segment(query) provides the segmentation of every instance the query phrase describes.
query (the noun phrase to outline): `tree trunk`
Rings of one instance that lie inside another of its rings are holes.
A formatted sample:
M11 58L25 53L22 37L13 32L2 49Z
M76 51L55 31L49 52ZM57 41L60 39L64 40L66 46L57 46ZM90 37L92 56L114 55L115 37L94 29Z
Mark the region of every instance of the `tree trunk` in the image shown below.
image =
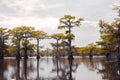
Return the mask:
M37 39L37 57L35 58L40 59L39 50L39 39Z
M1 58L3 61L4 57L2 52L1 54L3 55L0 56L0 60Z
M71 38L72 37L68 38L69 45L68 54L68 60L71 60L69 61L73 60L73 56L71 48ZM71 23L69 21L69 34L71 34Z
M24 50L24 59L28 59L27 49L27 45L25 45Z
M4 41L2 40L0 40L0 59L4 59L5 48Z
M71 39L68 39L69 43L68 55L68 59L73 59L73 56L71 48Z
M20 42L18 45L17 52L16 59L20 60L21 59L20 52Z
M93 51L94 48L91 48L90 51L89 55L90 61L93 57L93 53L92 55Z
M119 42L118 49L118 60L120 63L120 44Z
M120 63L120 27L118 30L118 60Z
M58 41L60 40L57 40L57 49L56 56L57 60L59 58L59 54L58 45Z

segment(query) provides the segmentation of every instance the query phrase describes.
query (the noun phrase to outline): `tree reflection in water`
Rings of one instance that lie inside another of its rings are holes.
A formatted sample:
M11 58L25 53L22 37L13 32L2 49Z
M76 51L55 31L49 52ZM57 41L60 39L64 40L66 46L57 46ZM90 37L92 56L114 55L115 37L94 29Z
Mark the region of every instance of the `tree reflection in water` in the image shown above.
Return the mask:
M35 80L39 80L39 59L37 59L37 79Z
M87 78L87 76L92 77L92 80L97 80L98 76L96 75L99 75L100 80L104 79L105 80L120 80L120 63L109 61L104 61L104 63L102 58L95 58L91 59L87 58L82 59L80 58L74 58L74 61L68 61L67 58L61 58L58 60L51 58L45 59L47 58L42 58L38 60L34 59L23 60L17 61L13 59L9 59L1 60L0 63L1 64L0 69L0 80L8 80L12 79L19 80L80 80L84 78L84 74ZM87 75L85 75L87 74L81 71L86 70L85 72L89 73L92 76ZM93 77L96 76L97 76L97 78ZM87 80L89 79L88 77Z
M17 79L16 77L17 80L21 80L20 77L20 60L17 60L17 77L16 75Z
M69 59L69 74L68 72L69 76L69 80L73 80L72 75L72 67L73 59Z
M59 58L56 58L57 64L56 63L57 67L57 80L59 80Z
M105 80L120 80L120 63L118 62L106 61L107 62L103 62L102 65L102 69L100 70L99 71L100 74L102 74L102 78Z
M22 80L27 80L27 73L28 75L27 70L27 59L24 59L24 70L23 75L24 73L24 79Z
M3 78L4 74L3 76L4 68L4 60L0 60L0 66L1 64L0 69L0 80L4 80L4 76Z

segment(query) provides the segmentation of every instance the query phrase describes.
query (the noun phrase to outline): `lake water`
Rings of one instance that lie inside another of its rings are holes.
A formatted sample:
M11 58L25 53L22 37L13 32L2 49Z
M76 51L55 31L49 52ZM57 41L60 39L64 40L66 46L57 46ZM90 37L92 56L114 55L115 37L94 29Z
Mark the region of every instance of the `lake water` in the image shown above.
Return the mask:
M21 59L23 60L18 61L15 59L8 59L0 60L0 80L120 80L120 67L118 63L114 62L110 62L104 61L106 59L102 58L94 58L91 60L88 58L75 58L73 62L71 63L68 62L67 58L62 58L59 60L58 60L51 58L42 58L39 60L34 59L36 58L31 58L27 60Z

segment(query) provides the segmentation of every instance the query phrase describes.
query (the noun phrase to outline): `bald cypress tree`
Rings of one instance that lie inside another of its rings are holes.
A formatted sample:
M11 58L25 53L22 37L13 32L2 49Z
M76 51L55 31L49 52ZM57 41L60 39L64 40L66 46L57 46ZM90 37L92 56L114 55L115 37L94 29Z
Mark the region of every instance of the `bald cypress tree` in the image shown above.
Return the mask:
M8 31L8 29L6 28L0 27L0 59L3 59L4 55L7 51L7 47L6 42L7 41L9 36Z
M76 18L75 16L69 15L65 15L61 18L60 18L59 22L60 20L60 26L59 24L58 29L66 29L65 33L69 36L68 39L68 45L69 43L68 48L69 46L68 50L69 48L68 53L68 59L73 59L73 56L71 48L72 39L70 35L72 34L72 28L75 27L80 26L80 24L83 19L84 18Z

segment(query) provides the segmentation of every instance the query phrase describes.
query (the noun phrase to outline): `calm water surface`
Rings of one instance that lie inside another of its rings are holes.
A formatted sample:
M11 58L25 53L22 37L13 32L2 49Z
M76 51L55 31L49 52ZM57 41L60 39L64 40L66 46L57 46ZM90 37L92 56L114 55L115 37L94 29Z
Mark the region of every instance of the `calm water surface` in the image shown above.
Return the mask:
M18 61L14 59L9 59L1 60L0 63L0 80L120 80L120 65L118 63L114 62L108 62L104 61L104 58L95 58L92 60L91 60L88 58L75 58L73 62L71 63L68 62L67 58L62 58L59 60L58 61L52 58L42 58L39 60L37 60L33 58L30 58L32 59Z

